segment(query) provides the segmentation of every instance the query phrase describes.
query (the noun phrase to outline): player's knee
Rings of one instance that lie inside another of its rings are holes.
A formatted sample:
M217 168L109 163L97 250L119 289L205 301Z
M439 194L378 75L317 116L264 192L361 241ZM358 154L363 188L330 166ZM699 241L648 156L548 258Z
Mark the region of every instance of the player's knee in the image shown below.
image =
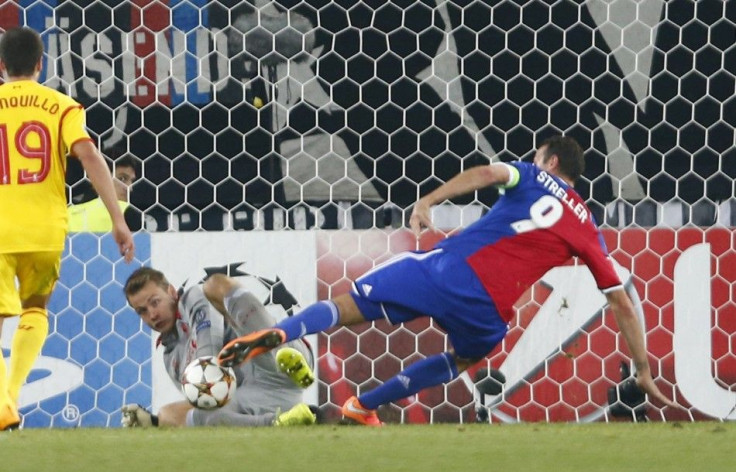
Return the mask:
M456 365L458 372L462 372L479 362L483 358L477 357L461 357L451 350L452 357Z
M366 321L366 318L353 298L350 294L343 294L333 299L332 301L337 309L339 316L339 324L343 326L348 326Z
M23 310L33 309L44 310L45 312L50 295L32 295L22 301L22 306Z

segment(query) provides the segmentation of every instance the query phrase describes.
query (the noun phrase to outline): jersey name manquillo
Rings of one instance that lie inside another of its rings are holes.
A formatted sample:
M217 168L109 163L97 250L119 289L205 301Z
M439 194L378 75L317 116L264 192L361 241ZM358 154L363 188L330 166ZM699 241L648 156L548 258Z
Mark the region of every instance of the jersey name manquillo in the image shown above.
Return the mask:
M67 156L76 142L91 140L86 128L84 108L78 103L64 94L30 80L18 80L0 84L0 252L7 253L63 250L67 228L67 206L65 180Z

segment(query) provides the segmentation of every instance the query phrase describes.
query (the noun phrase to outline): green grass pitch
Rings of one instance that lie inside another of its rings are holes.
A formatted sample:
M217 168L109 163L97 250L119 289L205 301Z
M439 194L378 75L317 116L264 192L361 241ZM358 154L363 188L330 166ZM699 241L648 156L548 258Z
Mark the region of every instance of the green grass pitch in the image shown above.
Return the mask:
M240 428L124 429L118 428L30 429L0 434L0 470L10 472L124 471L139 472L197 471L202 472L281 471L318 472L441 471L479 472L484 471L662 471L715 472L736 470L736 423L700 422L633 424L629 423L481 425L391 425L381 428L329 425L295 428Z

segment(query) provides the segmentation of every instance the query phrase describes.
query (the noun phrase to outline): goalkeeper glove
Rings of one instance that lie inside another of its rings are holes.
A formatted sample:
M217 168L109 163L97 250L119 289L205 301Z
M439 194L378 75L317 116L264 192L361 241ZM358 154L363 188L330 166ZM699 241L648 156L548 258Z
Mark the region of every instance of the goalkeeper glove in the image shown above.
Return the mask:
M147 427L158 426L158 417L152 414L140 405L136 404L130 404L122 406L122 417L121 422L122 426L127 428L140 427Z

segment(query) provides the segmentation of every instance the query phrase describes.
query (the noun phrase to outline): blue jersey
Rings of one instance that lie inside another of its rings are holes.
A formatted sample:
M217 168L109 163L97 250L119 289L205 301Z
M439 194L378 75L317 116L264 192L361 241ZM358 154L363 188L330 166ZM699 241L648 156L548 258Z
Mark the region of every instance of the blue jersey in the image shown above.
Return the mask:
M601 289L608 290L621 285L591 214L577 193L564 182L531 164L515 162L511 174L519 177L503 191L503 195L488 213L460 233L438 243L434 250L424 253L403 253L371 270L355 281L352 292L355 301L366 320L386 319L392 323L406 322L421 316L430 316L446 331L456 353L463 358L478 359L490 352L506 333L508 321L514 316L513 306L521 294L553 267L565 264L573 256L580 256L589 267Z
M513 316L513 305L524 292L551 268L565 264L572 256L578 256L588 265L600 289L605 291L620 287L621 283L609 258L605 244L590 211L576 191L560 179L529 163L519 162L509 165L518 172L518 183L502 190L502 195L487 214L458 234L439 242L436 247L465 259L494 301L501 317L507 321Z

